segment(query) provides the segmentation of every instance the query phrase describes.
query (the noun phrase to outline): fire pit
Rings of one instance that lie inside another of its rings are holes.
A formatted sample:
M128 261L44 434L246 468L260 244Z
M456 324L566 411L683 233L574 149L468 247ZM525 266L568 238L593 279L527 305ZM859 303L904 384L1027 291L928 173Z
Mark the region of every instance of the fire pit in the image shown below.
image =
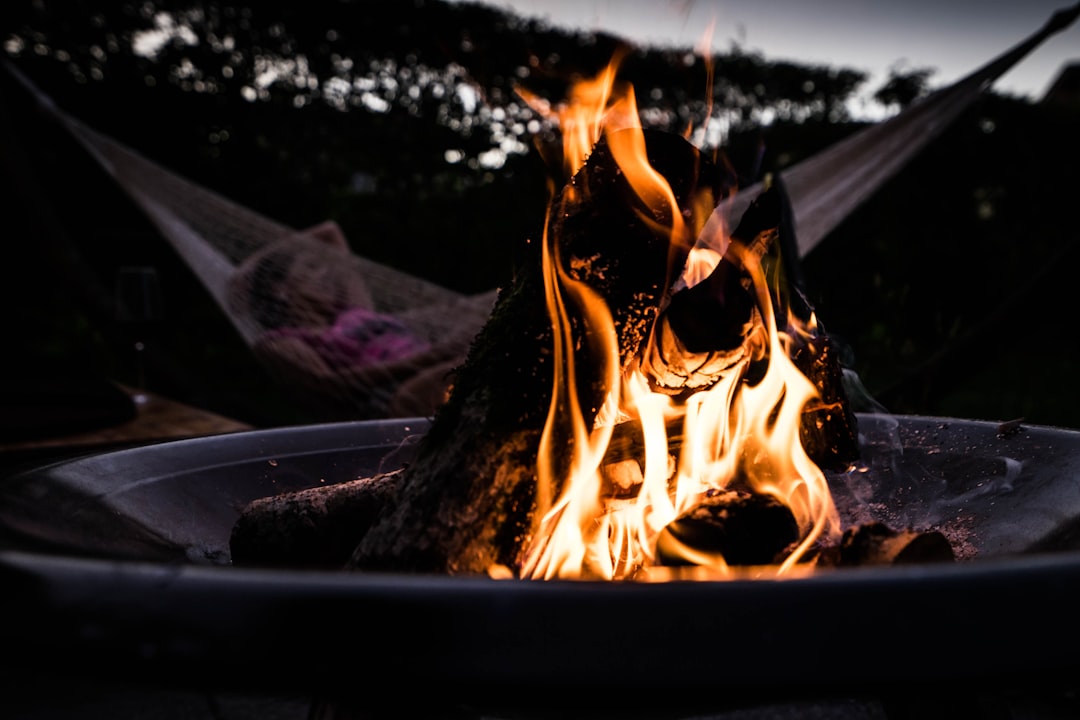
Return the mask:
M574 709L580 713L701 712L753 701L993 689L1073 679L1078 631L1070 622L1080 587L1080 433L1055 428L853 412L834 345L797 284L794 224L783 181L773 179L736 220L729 215L738 177L680 136L646 130L638 120L632 87L617 82L618 56L595 80L575 84L571 104L555 108L564 129L565 184L551 199L543 232L454 373L452 390L430 424L419 418L282 428L150 446L74 460L25 473L7 482L0 520L12 547L0 553L9 617L20 618L2 637L23 663L128 672L161 681L311 693L365 708L413 709L421 694L437 705L513 713ZM294 564L246 565L234 533L254 501L399 470L389 498L353 541L354 513L344 513L349 560L328 570ZM899 529L917 538L898 552L876 552ZM945 552L906 552L921 537Z
M1053 681L1074 674L1080 633L1072 619L1080 592L1080 432L931 417L859 415L862 462L850 471L827 475L846 522L873 519L945 531L959 552L955 563L838 569L785 580L678 582L527 581L411 574L249 569L229 565L228 533L244 505L256 497L355 478L407 462L413 442L428 426L422 419L331 424L254 431L147 446L76 459L19 474L5 483L0 513L7 546L0 554L7 622L2 636L9 657L56 668L132 673L170 682L207 682L226 687L293 689L380 703L400 702L398 681L477 707L561 707L572 694L602 686L602 707L715 709L751 699L859 694Z

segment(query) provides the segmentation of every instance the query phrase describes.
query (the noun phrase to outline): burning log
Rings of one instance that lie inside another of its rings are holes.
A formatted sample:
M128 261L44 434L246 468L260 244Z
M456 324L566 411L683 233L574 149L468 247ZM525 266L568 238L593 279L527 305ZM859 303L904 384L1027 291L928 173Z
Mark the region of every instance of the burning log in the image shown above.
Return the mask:
M716 565L719 560L730 566L761 566L781 562L798 538L798 529L790 510L782 503L770 496L734 490L710 492L695 506L664 528L657 540L657 565L670 568ZM832 568L953 562L956 554L943 533L935 531L896 530L880 522L867 522L847 529L838 544L825 546L806 556L806 562L820 568Z
M721 557L727 565L766 565L781 562L787 550L799 540L799 529L791 510L775 497L735 490L708 491L699 503L664 528L657 541L657 559L660 565L679 566L705 563L695 562L697 558Z
M253 505L246 510L233 535L234 561L329 565L339 565L345 545L356 544L345 565L357 569L476 574L502 567L518 568L539 520L537 457L549 418L579 412L585 427L592 427L611 388L595 343L596 329L584 305L564 305L569 336L560 338L554 329L545 277L546 245L536 244L532 260L509 288L505 289L457 375L453 391L421 443L416 459L373 498L371 482L337 489L319 488ZM619 372L641 365L654 389L683 398L713 383L735 366L766 359L763 313L784 311L763 300L746 272L745 261L772 261L774 275L780 259L776 238L783 208L782 197L768 190L747 210L731 237L729 249L704 281L671 294L697 236L716 203L731 191L733 179L679 136L650 132L642 135L649 168L660 175L672 194L667 202L648 201L627 178L607 135L603 137L552 207L553 252L558 270L599 297L610 313ZM806 447L819 449L814 461L846 456L854 444L853 423L838 426L851 436L829 437L830 425L812 414L821 410L849 418L840 383L828 384L840 375L822 335L806 335L798 352L824 401L804 416L801 429ZM640 424L633 420L616 424L600 470L609 498L634 497L642 488L644 443ZM575 368L571 392L556 394L553 348L561 339ZM569 450L576 443L572 428L556 428L546 441ZM680 428L672 422L667 436L672 462L681 444ZM555 453L554 464L566 463L567 453ZM782 548L791 544L791 537L781 532ZM552 475L563 478L566 467L556 467ZM267 535L271 518L278 529ZM385 511L375 519L372 506ZM761 495L747 505L757 508Z
M655 385L661 392L678 393L697 390L740 359L747 349L756 349L760 360L764 342L759 311L741 268L740 254L749 252L771 264L779 302L775 310L779 324L786 325L789 313L814 331L795 334L791 356L797 368L812 381L819 395L804 411L799 437L810 458L822 468L842 469L859 457L856 420L843 388L843 371L827 334L816 321L811 322L814 311L802 290L790 204L782 182L776 181L752 203L731 235L731 244L737 251L728 251L704 281L675 293L658 323L656 347L661 356L653 365L668 372L659 373Z
M533 261L500 296L489 320L476 339L458 375L450 398L436 415L413 463L406 469L396 507L364 536L351 559L353 568L444 573L483 573L495 566L517 567L536 520L537 494L536 457L552 398L554 333L547 309L540 247L534 247ZM625 365L638 357L660 308L684 264L695 235L718 200L730 192L731 179L680 136L646 132L648 163L669 182L678 207L673 210L688 219L686 235L672 239L659 225L672 222L644 206L617 163L607 140L597 143L581 171L566 186L550 217L560 264L576 279L584 282L606 302L616 328L619 360ZM573 347L578 402L587 423L592 424L608 389L587 341ZM582 338L587 330L587 319L575 312L570 319Z
M661 314L655 330L656 336L645 359L646 371L655 390L664 393L683 397L710 385L723 373L736 365L750 352L760 357L764 352L764 344L759 334L761 328L760 309L744 272L741 255L751 251L759 260L774 244L777 222L775 195L770 189L752 203L731 236L729 250L720 259L714 269L703 281L675 293Z
M230 536L230 555L234 565L335 569L344 567L360 539L382 512L394 504L402 473L400 469L389 473L257 499L246 506L233 526Z
M561 339L553 329L542 249L536 247L532 263L501 296L459 372L450 400L439 411L414 461L405 472L397 504L360 541L349 563L353 568L444 573L483 573L497 567L518 568L538 521L537 457L548 420L579 412L585 428L592 427L611 388L603 370L603 353L594 346L597 332L584 304L562 306L570 332ZM730 248L705 281L671 295L695 239L717 200L730 193L732 179L682 138L662 133L645 133L648 164L670 187L673 203L647 204L616 159L611 138L604 136L550 211L554 261L560 272L597 295L610 312L620 374L639 362L652 384L670 395L690 394L711 383L744 358L762 360L766 352L762 314L770 311L744 269L748 257L777 259L776 235L781 205L775 193L767 192L749 208L730 240ZM600 472L623 493L635 493L641 474L619 460L638 459L634 422L618 424ZM829 425L808 415L801 432L819 441L809 446L842 454L854 446L853 424L840 427L850 435L839 442L822 435ZM828 381L839 371L822 336L811 336L803 351L809 368ZM574 373L572 389L565 395L556 395L553 345L564 342ZM571 428L555 428L546 442L569 449L576 442ZM840 386L821 385L840 399L833 412L847 418ZM555 453L553 464L566 463L568 453ZM551 475L562 479L566 467L557 467Z
M936 531L895 530L880 522L870 522L848 529L844 534L839 545L822 554L821 564L845 567L923 563L950 562L956 560L953 548L944 535Z

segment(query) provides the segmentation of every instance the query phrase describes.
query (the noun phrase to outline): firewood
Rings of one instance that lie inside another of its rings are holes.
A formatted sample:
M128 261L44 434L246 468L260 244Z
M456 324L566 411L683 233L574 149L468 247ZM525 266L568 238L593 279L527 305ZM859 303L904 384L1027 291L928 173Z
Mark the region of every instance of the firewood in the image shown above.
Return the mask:
M674 394L695 391L711 383L747 352L751 360L764 360L762 313L740 261L740 251L755 253L783 285L782 255L775 240L785 207L781 190L766 191L750 205L733 234L732 248L705 282L673 294L671 290L704 218L692 216L708 199L708 209L732 190L732 179L682 139L662 133L646 133L649 164L670 183L681 215L691 219L684 237L669 237L670 222L640 202L603 139L553 205L548 219L556 240L555 255L564 271L596 292L612 311L621 368L640 361L655 388ZM518 567L536 520L536 458L544 423L550 409L553 378L553 331L545 299L539 243L535 244L530 262L500 295L490 319L473 344L447 404L439 410L414 462L405 472L397 505L361 539L349 563L353 568L476 574L495 567ZM815 463L838 465L858 457L854 421L839 381L841 372L824 334L810 335L795 357L822 395L804 416L801 433ZM574 344L575 385L586 426L590 426L607 392L588 341L586 319L572 305L568 310ZM633 424L617 430L605 466L613 477L629 477L617 467L621 459L641 460ZM788 288L780 287L778 313L795 306ZM708 359L692 369L683 367L683 358L696 354ZM674 353L664 357L664 332ZM661 341L647 343L654 331ZM567 432L557 442L572 442Z
M780 562L790 546L799 540L798 525L790 509L773 496L736 490L711 490L694 507L667 525L659 535L656 548L658 564L666 566L694 565L693 556L709 554L721 556L728 565L765 565Z
M950 543L942 533L935 531L895 530L881 522L869 522L848 529L844 533L838 546L825 550L819 560L819 565L827 566L846 567L924 563L951 562L955 560L955 554Z
M656 565L669 570L668 574L652 573L653 577L689 577L680 573L679 569L708 564L703 558L719 556L729 566L766 565L782 561L793 544L798 541L797 525L788 508L772 497L735 490L711 491L695 506L665 527L658 537L656 548ZM847 529L838 543L818 546L804 557L803 562L823 569L954 562L956 558L952 545L942 533L935 531L896 530L881 522L868 522Z
M345 566L358 569L470 574L518 566L537 518L535 460L551 401L554 376L552 323L546 306L540 243L532 243L530 259L509 287L501 291L492 313L457 372L452 396L438 411L414 461L394 477L394 491L379 496L380 516L359 522L343 502L332 507L319 492L250 507L234 532L236 562L339 563L343 546L357 538ZM678 208L648 209L636 195L603 139L595 146L583 169L572 178L550 212L549 221L556 240L555 255L563 271L598 294L612 313L621 368L641 361L651 332L666 332L681 351L723 357L725 353L762 352L751 336L762 331L761 312L737 253L725 257L705 282L672 295L671 289L707 212L733 188L732 178L680 137L646 131L648 162L670 183ZM804 427L809 447L844 456L849 449L821 432L827 425L813 412L846 410L840 384L830 385L837 367L819 346L810 346L801 357L824 393L820 407L809 409ZM607 391L587 340L587 320L576 307L569 305L577 395L586 426L590 426ZM633 494L640 479L641 431L633 422L617 426L602 473L613 497ZM778 197L767 191L751 205L733 234L732 244L762 256L775 255ZM655 387L677 395L716 380L726 367L724 362L696 369L695 384L678 378L677 359L653 356L645 363ZM260 520L281 517L282 536L295 533L294 540L256 552L248 542L259 539ZM670 237L672 211L687 219L682 236ZM681 439L675 426L669 428L670 450L676 455ZM780 532L785 547L792 539Z
M760 312L738 257L751 251L764 265L774 284L774 313L779 327L786 328L789 314L807 325L806 331L793 334L792 359L798 369L814 384L820 396L804 409L799 436L809 457L822 468L841 470L859 457L856 418L842 385L843 372L833 345L820 323L811 326L810 322L814 309L804 294L797 259L792 256L796 245L790 207L782 182L775 182L752 202L731 235L731 248L704 281L675 293L657 323L658 342L654 345L662 356L654 365L667 372L653 372L654 389L676 395L697 391L715 381L725 370L753 352L757 361L763 358L764 331Z
M843 385L843 370L837 358L837 352L829 337L822 333L797 346L792 355L793 363L817 388L820 397L807 404L801 419L800 440L808 456L822 469L843 470L860 457L857 420Z
M531 260L500 294L489 320L479 334L458 374L449 401L437 412L414 461L404 473L397 505L362 538L351 560L352 568L478 575L495 566L517 567L531 534L536 509L536 456L553 391L552 328L545 302L539 243L533 243ZM574 278L589 285L608 304L615 324L620 360L623 365L636 358L705 218L693 213L712 210L716 202L730 192L732 179L683 138L665 133L646 132L648 161L671 185L680 213L688 219L686 236L673 239L658 225L671 222L643 206L617 165L605 140L598 142L584 166L564 188L549 217L561 264ZM591 424L606 392L587 341L573 347L579 400L587 424ZM581 338L583 318L572 311L570 321Z
M233 565L333 569L340 569L345 566L359 540L382 512L394 504L402 473L400 469L370 477L316 487L254 500L244 508L232 528L230 536L230 552Z
M756 300L740 257L743 252L752 252L760 259L773 244L779 217L774 191L769 189L753 201L731 235L729 248L708 277L693 286L674 293L656 322L656 341L651 344L643 364L654 390L677 396L693 393L713 384L730 368L741 362L751 352L761 355L762 343L748 343L752 334L760 341L763 328Z
M651 372L653 389L673 395L685 395L708 386L749 352L756 352L760 361L764 333L758 308L738 259L739 252L728 251L705 281L675 293L657 321L658 341L653 345L658 358L646 358L646 370ZM843 387L843 372L830 338L819 324L813 331L793 337L792 361L817 389L820 396L805 407L800 427L800 439L809 457L823 469L841 470L859 457L856 418ZM800 275L796 269L782 269L795 262L781 253L783 247L794 246L793 227L788 217L790 212L781 183L771 186L752 203L731 235L731 243L770 262L777 274L777 323L783 328L789 310L802 322L808 322L814 310L799 286L789 287L783 278ZM608 454L619 458L632 449L640 452L640 428L617 429ZM671 450L676 451L681 441L676 425L667 428ZM759 341L755 349L752 336Z

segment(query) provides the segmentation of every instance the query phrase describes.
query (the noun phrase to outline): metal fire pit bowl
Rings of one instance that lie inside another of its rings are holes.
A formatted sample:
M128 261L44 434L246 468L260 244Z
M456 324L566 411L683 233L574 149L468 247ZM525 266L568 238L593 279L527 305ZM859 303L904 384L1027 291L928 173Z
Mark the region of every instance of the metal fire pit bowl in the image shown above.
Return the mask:
M415 693L479 707L567 707L576 696L593 697L605 708L705 709L752 699L1009 685L1078 677L1080 578L1080 432L1037 426L1004 429L996 423L931 417L860 415L861 466L828 477L846 523L880 519L896 528L941 529L957 549L957 562L828 570L798 579L650 583L494 580L483 578L241 568L230 565L227 537L242 508L254 498L372 474L404 463L428 423L421 419L326 424L254 431L145 446L71 460L15 475L0 488L0 606L4 610L0 641L7 663L81 673L127 673L157 682L208 683L227 688L293 690L398 707Z

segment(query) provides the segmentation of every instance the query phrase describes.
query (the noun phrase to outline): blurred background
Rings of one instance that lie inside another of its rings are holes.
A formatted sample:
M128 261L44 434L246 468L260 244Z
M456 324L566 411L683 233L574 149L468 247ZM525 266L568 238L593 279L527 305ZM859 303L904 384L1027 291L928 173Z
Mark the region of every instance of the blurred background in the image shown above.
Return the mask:
M323 0L307 2L34 2L6 4L2 28L3 58L67 113L158 163L239 205L297 229L335 220L354 252L462 293L481 293L509 282L524 244L540 235L549 172L538 151L553 141L553 128L516 96L519 86L557 101L573 79L599 71L625 37L588 25L557 24L550 16L494 5L418 0L380 4ZM1075 208L1080 179L1080 85L1075 64L1062 63L1036 92L992 88L802 260L811 302L872 396L891 412L1080 427L1080 397L1071 302L1078 260ZM8 72L0 72L0 148L4 204L0 268L8 387L36 378L103 377L146 386L166 396L261 427L323 420L266 374L201 281L94 157L38 107L30 92ZM765 54L733 42L715 52L711 105L705 61L684 41L636 45L621 71L634 84L645 125L675 132L694 127L694 143L725 158L747 183L786 167L907 106L954 77L911 53L884 71ZM138 318L115 312L125 267L152 268L153 295ZM968 71L1035 31L1048 13L969 66ZM147 339L142 368L131 362L132 341Z

